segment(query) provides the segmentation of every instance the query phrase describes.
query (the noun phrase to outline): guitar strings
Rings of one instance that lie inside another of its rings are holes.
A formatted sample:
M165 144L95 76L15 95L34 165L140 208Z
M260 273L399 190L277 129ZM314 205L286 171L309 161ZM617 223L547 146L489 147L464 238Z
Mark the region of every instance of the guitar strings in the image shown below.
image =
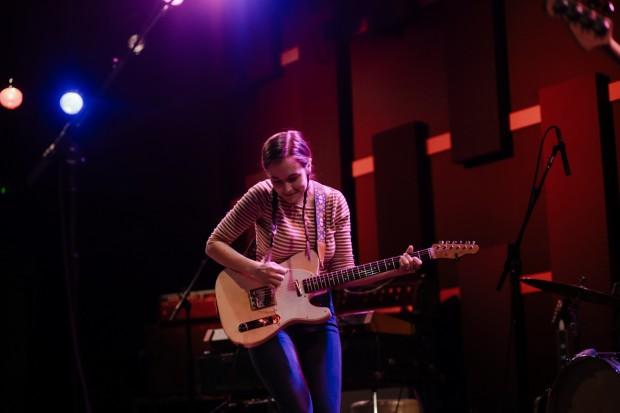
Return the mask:
M397 256L354 267L304 279L303 284L304 288L307 292L311 292L325 288L330 288L339 284L333 281L340 279L344 281L352 281L364 278L376 274L398 268L396 264L399 260L401 256ZM264 299L267 297L271 297L275 294L273 288L265 286L266 287L260 287L251 291L251 296L258 299ZM430 252L433 248L429 248L420 251L416 251L412 254L420 258L428 258L431 256ZM382 264L385 268L385 270L380 269ZM393 267L389 269L388 264Z
M336 286L340 284L337 281L341 280L345 282L358 280L383 272L398 268L395 264L400 260L400 255L366 264L321 275L310 277L301 281L306 292L311 292ZM250 295L252 299L263 300L268 297L272 298L275 296L273 287L264 286L251 290ZM411 254L419 258L430 258L433 247L422 250L415 251ZM381 270L381 265L385 266L385 270ZM393 268L388 268L389 263Z

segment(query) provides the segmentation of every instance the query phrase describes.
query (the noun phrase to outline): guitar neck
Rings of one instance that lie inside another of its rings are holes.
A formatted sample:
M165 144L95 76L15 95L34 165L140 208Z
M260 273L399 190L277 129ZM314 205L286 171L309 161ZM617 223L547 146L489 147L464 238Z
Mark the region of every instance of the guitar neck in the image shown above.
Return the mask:
M378 274L397 269L400 267L400 256L393 257L361 265L354 267L308 278L303 280L303 287L306 293L310 293L337 287L345 284L351 282L368 278ZM409 255L417 257L422 261L426 261L433 258L431 252L432 248L428 248L422 250L416 251Z

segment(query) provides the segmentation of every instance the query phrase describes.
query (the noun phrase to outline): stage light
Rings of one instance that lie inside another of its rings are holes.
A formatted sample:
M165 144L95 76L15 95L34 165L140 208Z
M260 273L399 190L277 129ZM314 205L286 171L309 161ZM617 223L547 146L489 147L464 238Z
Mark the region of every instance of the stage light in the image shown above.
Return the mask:
M138 55L143 51L145 46L143 38L139 38L139 34L133 34L128 40L128 46L131 51L135 54Z
M162 0L166 3L172 6L178 6L183 3L184 0Z
M60 105L62 109L65 113L70 115L74 115L80 112L83 106L83 100L81 96L76 92L68 92L63 94L60 100Z
M15 88L12 84L13 79L11 78L9 81L9 86L0 91L0 104L7 109L11 110L15 109L20 106L23 100L23 95L21 91L17 88Z

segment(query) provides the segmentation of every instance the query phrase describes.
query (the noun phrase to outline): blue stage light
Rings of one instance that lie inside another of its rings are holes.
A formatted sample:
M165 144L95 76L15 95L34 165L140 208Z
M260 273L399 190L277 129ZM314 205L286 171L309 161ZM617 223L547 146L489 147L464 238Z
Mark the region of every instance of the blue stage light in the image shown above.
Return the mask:
M83 106L83 100L81 96L76 92L67 92L63 94L60 100L60 105L62 109L65 113L70 115L74 115L80 112Z

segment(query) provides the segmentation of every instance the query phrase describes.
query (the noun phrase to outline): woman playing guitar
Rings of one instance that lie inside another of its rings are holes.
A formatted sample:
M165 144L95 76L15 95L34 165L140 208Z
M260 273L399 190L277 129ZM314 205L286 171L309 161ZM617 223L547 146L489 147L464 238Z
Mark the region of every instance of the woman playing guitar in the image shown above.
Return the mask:
M302 295L302 286L292 284L291 267L281 264L293 256L309 261L319 256L320 274L347 269L354 266L350 232L349 206L341 192L312 180L312 155L307 143L299 131L283 131L272 136L263 144L261 162L268 178L251 187L222 220L211 235L207 243L206 251L209 256L232 271L241 283L246 280L262 287L254 288L251 304L257 308L273 306L275 298L269 293L274 289L290 288ZM317 412L340 413L341 385L341 351L339 334L330 292L312 296L312 303L323 309L327 318L318 324L298 323L288 325L257 345L249 346L250 357L257 372L283 412ZM379 279L412 272L418 269L422 263L418 257L411 256L414 247L410 246L390 270L379 274ZM256 234L256 260L243 256L229 245L253 224ZM279 323L280 319L263 318L247 323L240 330L247 330L269 323ZM377 277L358 280L357 285L377 281ZM218 298L218 305L222 314L224 303ZM230 301L229 306L238 304Z

